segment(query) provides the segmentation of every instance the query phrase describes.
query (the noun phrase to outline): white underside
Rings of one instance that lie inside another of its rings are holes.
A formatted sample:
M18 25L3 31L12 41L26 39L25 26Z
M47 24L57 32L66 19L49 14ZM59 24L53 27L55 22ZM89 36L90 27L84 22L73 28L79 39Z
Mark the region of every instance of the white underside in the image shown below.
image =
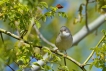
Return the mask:
M61 33L65 36L69 36L71 34L64 31Z

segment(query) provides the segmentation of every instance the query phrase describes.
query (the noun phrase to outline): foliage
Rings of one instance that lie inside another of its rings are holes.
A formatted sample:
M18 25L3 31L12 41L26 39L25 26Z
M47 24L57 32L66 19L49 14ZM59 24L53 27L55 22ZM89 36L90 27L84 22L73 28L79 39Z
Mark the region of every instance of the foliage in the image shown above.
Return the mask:
M21 38L22 38L27 34L30 32L31 33L29 29L29 25L30 27L33 19L34 19L34 21L38 28L42 27L41 26L40 20L43 20L41 21L46 22L46 18L49 17L53 17L57 14L59 14L59 16L66 17L66 14L63 12L57 12L58 8L56 7L50 6L52 7L48 7L48 4L45 2L41 2L37 0L32 0L34 1L29 0L25 1L26 0L1 0L0 3L0 19L4 21L9 26L15 30L13 31L15 31L19 30L18 31L21 36ZM4 60L8 60L6 64L10 64L14 62L19 66L19 70L21 70L27 67L27 68L29 67L30 69L30 65L31 57L34 58L38 59L38 60L43 58L43 55L38 52L38 53L33 50L35 50L33 46L34 45L29 45L25 43L20 40L21 41L17 41L13 47L7 51L5 52L11 53L9 54L13 56L6 55L9 56ZM49 51L45 51L52 57L54 58L50 61L52 62L55 62L59 60L59 58L51 52ZM37 35L35 33L34 39L36 40L33 40L33 44L39 45L41 43L39 43L40 41ZM47 71L47 69L49 70L48 66L46 65L42 67L42 69ZM49 10L47 12L43 14L43 10L45 9ZM29 38L32 38L32 36L30 35L31 37ZM29 37L25 37L26 39ZM1 52L3 49L0 50ZM27 32L26 29L27 30L28 30ZM25 33L26 30L26 32L26 34ZM36 64L35 62L34 64Z
M106 31L102 31L104 32L104 37L101 43L99 43L99 47L96 46L95 48L90 48L95 51L95 59L94 57L93 61L90 66L90 70L92 67L93 66L94 66L98 68L101 68L103 70L101 71L105 71L106 69Z

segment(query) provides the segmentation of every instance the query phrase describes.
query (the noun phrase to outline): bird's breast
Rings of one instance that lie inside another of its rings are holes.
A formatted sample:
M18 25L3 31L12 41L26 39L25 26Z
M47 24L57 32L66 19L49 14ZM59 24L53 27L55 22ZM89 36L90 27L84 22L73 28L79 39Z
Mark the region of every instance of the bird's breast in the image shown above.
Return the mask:
M66 50L72 46L72 42L73 40L71 36L70 36L66 38L61 38L60 36L60 40L56 43L56 47L57 46L59 50L64 51L62 50Z

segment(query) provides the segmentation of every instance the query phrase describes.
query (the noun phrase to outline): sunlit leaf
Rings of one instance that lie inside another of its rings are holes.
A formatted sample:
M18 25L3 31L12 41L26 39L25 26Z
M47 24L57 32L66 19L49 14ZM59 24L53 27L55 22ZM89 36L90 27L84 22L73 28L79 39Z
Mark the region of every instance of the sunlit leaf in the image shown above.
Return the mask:
M37 62L33 62L34 65L40 66Z
M46 16L52 16L52 13L50 12L45 13Z
M42 18L42 21L46 22L46 16L42 16L41 20Z
M56 7L50 7L53 12L56 12L58 8Z
M45 2L40 2L40 4L46 8L48 8L48 4Z
M40 29L41 25L40 22L36 20L35 19L35 23L38 29L39 27Z

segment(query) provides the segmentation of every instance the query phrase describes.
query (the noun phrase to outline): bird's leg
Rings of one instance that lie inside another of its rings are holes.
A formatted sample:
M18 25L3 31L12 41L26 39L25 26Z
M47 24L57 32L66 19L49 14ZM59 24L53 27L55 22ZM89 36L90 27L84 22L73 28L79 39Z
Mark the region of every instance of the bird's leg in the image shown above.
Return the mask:
M66 65L66 58L65 58L67 55L67 53L65 49L64 61L65 67Z

